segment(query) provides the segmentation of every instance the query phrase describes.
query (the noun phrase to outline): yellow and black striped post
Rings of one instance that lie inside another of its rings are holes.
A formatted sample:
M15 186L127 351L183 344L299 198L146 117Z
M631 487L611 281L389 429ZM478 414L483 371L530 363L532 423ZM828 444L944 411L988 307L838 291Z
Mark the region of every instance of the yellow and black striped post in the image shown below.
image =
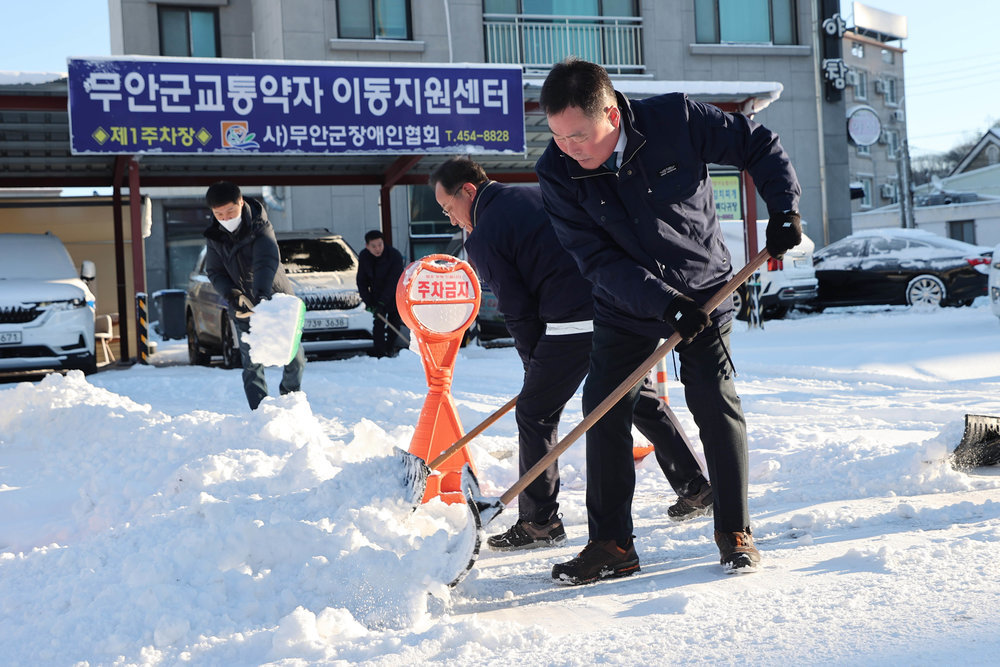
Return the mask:
M148 336L148 323L147 294L139 291L136 295L137 338L138 358L139 363L148 364L149 349Z

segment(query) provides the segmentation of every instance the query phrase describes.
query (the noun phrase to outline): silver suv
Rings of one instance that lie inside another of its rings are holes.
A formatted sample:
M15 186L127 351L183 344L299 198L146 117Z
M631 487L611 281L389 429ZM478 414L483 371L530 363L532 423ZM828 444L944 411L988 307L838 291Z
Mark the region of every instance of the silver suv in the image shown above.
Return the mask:
M304 301L307 310L303 328L302 347L307 355L354 350L369 350L372 346L372 315L366 311L356 287L357 255L341 236L322 231L277 232L280 257L297 296ZM190 364L208 365L212 355L221 355L224 368L240 367L239 349L228 313L228 304L214 289L205 272L205 248L189 278L185 301L186 332Z
M0 372L69 369L80 369L89 374L96 370L95 341L95 298L88 284L95 278L94 262L83 261L79 274L59 237L47 234L0 234Z

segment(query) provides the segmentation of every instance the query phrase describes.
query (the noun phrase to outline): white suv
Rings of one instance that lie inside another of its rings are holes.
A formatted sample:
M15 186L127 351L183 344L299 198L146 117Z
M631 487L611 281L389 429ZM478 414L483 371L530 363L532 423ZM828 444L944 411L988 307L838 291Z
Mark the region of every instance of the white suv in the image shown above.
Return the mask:
M803 233L802 242L787 252L781 261L771 259L760 269L760 289L759 296L762 315L766 318L781 318L794 306L808 302L816 298L818 293L818 285L812 259L815 244ZM742 220L720 221L725 241L732 257L733 270L738 271L746 264L745 255L744 224ZM748 320L751 306L748 299L748 285L744 284L733 294L736 319ZM767 220L757 220L758 251L765 246Z
M86 374L96 371L95 340L95 298L88 284L95 277L94 262L84 261L78 274L66 249L58 237L48 234L0 234L0 372L69 369L82 369Z

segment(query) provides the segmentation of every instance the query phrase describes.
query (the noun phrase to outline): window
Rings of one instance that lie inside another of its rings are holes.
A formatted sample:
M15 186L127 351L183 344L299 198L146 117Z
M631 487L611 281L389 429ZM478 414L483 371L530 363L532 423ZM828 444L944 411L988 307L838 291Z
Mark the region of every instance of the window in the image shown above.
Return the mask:
M986 159L988 165L994 165L1000 162L1000 146L993 144L988 146L985 150Z
M883 62L890 64L894 63L894 52L888 49L881 49L881 57Z
M887 156L890 160L894 160L897 158L897 154L899 147L899 133L895 130L884 130L884 135L886 139Z
M411 39L410 6L408 0L337 0L338 36L343 39L386 39L407 40Z
M958 221L948 221L948 237L971 244L976 244L975 231L975 220L962 220Z
M892 106L898 106L897 87L897 78L887 76L884 80L884 95L886 104Z
M409 227L411 257L422 257L429 254L444 252L458 228L452 225L435 199L433 189L425 185L408 186L410 229Z
M851 52L853 56L860 59L864 57L864 44L860 42L855 42L851 41Z
M701 43L758 43L780 45L797 44L795 0L695 0L696 42Z
M854 100L868 100L868 72L865 70L854 68L853 71L855 75L855 81L853 85Z
M160 49L160 55L187 57L219 57L221 53L219 46L218 15L216 9L187 8L159 5L158 10Z
M200 251L205 245L204 231L212 222L212 215L206 207L175 206L164 206L163 212L166 233L167 273L167 284L169 288L180 289L186 288L189 274L195 269Z
M872 176L860 176L857 180L861 183L862 189L864 194L860 201L861 208L871 208L873 205L873 186L874 180Z
M858 156L871 157L871 149L870 145L856 145L856 153Z

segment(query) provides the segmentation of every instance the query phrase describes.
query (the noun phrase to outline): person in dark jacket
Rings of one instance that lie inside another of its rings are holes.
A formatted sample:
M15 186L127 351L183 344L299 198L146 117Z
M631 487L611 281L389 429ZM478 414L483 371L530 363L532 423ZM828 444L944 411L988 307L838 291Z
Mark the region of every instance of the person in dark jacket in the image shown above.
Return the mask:
M357 286L361 297L367 308L373 315L373 355L377 357L398 356L398 345L406 345L408 341L400 340L397 333L402 325L396 304L395 295L397 284L404 268L403 257L399 251L385 243L383 233L378 230L370 230L365 235L365 247L359 255L359 265L357 275Z
M667 94L632 102L614 89L603 67L572 58L553 67L543 85L539 98L553 137L536 166L545 206L560 241L594 287L595 311L594 349L583 393L584 410L589 413L654 350L660 339L679 332L683 341L676 347L687 404L698 426L714 491L715 538L723 566L730 571L756 567L760 557L752 538L747 500L748 454L745 420L735 386L727 346L732 323L731 299L709 314L701 306L722 287L733 272L715 210L707 164L733 165L750 173L770 213L765 240L771 256L779 257L802 240L797 209L801 186L777 135L748 118L689 100L684 94ZM552 576L557 582L574 584L634 573L640 564L633 544L631 502L634 486L628 442L636 390L631 391L587 432L587 496L590 542L576 558L554 566Z
M206 273L214 288L229 304L228 312L237 334L243 370L242 376L247 400L253 411L268 394L264 367L251 360L245 337L249 332L251 314L254 306L276 293L294 294L293 289L281 263L275 234L262 204L255 199L244 199L238 185L220 180L208 188L205 198L214 220L204 233L207 240ZM295 356L284 368L279 390L282 395L300 390L306 360L301 345Z
M452 223L466 231L465 249L474 268L496 296L500 310L523 363L524 379L515 410L519 436L519 469L522 476L557 444L558 423L566 402L573 396L587 372L592 342L593 322L592 286L581 275L571 257L561 248L543 207L539 188L509 186L489 180L481 166L466 157L455 157L440 165L429 178L437 200ZM635 407L635 425L653 444L657 461L680 499L670 510L677 521L704 514L711 505L712 488L702 474L683 430L669 406L659 398L647 377ZM508 531L488 538L488 545L495 550L509 550L558 544L566 540L565 528L558 516L559 465L555 461L518 496L519 518Z

